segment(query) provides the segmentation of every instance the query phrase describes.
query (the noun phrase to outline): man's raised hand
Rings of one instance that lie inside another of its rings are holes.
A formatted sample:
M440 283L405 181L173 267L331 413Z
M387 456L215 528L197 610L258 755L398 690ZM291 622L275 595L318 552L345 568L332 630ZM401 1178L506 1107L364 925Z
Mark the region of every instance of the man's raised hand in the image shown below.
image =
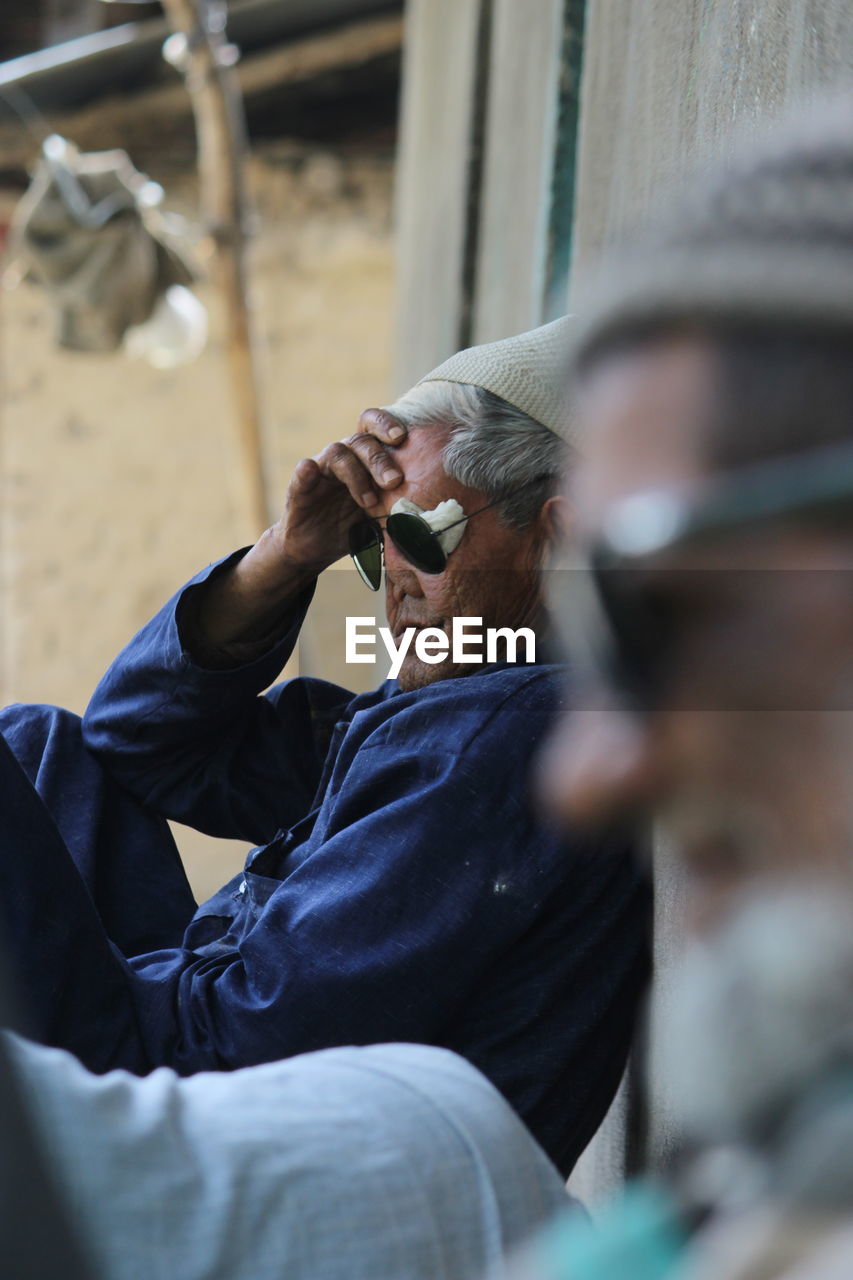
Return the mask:
M232 645L245 646L266 637L290 601L323 570L347 553L349 527L379 503L381 492L396 488L404 479L390 446L400 445L407 435L405 427L384 409L368 408L361 413L356 432L343 440L334 442L313 457L301 460L295 469L287 491L282 515L231 570L210 583L199 604L194 630L199 651L225 650Z
M358 430L346 439L334 442L312 458L302 460L296 468L287 493L282 517L269 532L276 545L282 565L312 577L347 553L350 526L378 504L382 492L396 487L404 480L400 465L386 446L400 444L407 434L405 428L383 409L367 409L360 416Z

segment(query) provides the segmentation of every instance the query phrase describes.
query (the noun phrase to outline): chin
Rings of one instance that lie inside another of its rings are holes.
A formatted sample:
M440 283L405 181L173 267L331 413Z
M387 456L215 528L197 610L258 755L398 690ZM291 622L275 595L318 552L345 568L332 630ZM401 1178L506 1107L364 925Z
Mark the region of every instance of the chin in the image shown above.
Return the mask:
M461 669L448 662L433 664L423 663L415 657L405 659L397 679L397 683L402 691L412 691L442 680L465 674L473 668L468 667Z

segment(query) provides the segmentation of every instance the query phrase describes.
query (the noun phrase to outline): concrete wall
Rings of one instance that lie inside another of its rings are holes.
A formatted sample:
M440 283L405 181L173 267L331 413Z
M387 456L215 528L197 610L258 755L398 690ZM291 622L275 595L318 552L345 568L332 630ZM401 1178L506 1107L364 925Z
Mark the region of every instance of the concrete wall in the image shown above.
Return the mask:
M525 330L563 312L568 262L555 249L555 239L568 233L574 167L564 162L566 136L573 154L577 65L584 0L407 0L397 213L398 308L395 342L394 386L400 391L459 348ZM558 276L556 310L553 290L555 269Z
M784 108L836 83L853 81L853 8L848 0L589 0L584 52L576 216L574 235L575 263L580 265L601 247L615 242L701 159L727 153L734 133L760 129Z

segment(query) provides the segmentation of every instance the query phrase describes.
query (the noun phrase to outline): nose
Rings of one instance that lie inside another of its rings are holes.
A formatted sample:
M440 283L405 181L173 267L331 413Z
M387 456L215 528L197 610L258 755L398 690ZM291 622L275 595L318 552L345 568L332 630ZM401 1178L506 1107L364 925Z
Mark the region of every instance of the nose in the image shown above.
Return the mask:
M635 719L618 707L576 709L563 714L547 743L540 761L537 789L541 800L550 812L566 822L598 825L648 811L659 796L664 782L660 753L653 726Z
M423 598L424 594L418 575L411 565L400 553L389 536L384 534L384 559L386 578L386 587L395 603L400 604L406 598Z

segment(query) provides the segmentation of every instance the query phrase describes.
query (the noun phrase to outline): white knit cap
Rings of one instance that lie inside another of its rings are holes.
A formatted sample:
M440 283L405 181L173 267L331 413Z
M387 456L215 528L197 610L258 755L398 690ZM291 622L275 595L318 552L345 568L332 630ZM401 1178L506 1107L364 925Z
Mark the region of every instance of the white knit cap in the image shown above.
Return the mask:
M449 358L420 380L419 384L431 381L448 381L478 386L492 393L529 416L561 438L571 441L572 437L566 394L566 387L571 317L565 316L547 324L515 336L462 350Z

